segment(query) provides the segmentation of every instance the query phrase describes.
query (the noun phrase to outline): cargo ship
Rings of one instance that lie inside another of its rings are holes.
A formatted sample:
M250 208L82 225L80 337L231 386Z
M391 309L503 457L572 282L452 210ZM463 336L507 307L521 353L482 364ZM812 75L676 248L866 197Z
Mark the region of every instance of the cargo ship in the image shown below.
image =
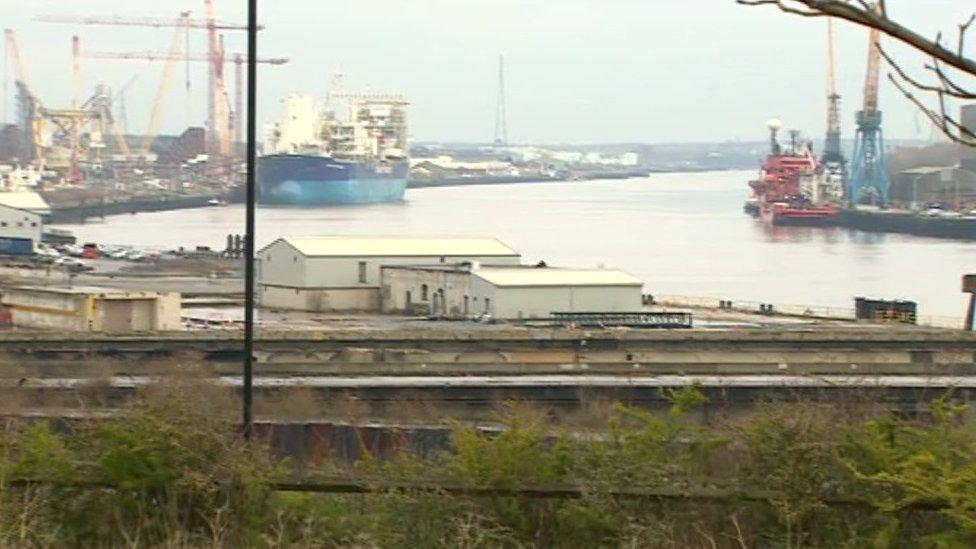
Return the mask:
M812 226L822 226L833 225L836 221L839 209L834 203L842 199L843 188L836 178L828 177L822 165L813 154L811 142L800 139L799 132L792 131L789 147L784 149L778 142L777 134L781 124L777 119L769 120L770 138L770 151L761 165L759 177L749 182L752 194L744 206L745 211L773 225Z
M406 101L402 96L394 94L366 93L347 94L330 93L323 109L317 110L313 98L302 94L291 94L284 99L285 115L281 122L272 126L265 140L269 153L259 157L257 162L258 200L262 204L307 206L393 202L403 200L409 175L409 160L407 156ZM336 115L335 99L348 99L346 115L342 118Z

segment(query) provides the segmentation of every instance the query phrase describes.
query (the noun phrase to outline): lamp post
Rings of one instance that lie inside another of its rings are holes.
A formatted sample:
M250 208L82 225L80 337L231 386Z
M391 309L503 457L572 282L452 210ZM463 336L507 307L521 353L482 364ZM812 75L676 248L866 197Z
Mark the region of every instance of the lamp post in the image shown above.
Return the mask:
M254 308L254 277L256 179L255 175L256 147L257 31L257 0L248 0L247 56L247 119L246 142L246 205L244 255L245 259L245 302L244 341L242 433L246 441L252 437L253 418L252 412L253 392Z

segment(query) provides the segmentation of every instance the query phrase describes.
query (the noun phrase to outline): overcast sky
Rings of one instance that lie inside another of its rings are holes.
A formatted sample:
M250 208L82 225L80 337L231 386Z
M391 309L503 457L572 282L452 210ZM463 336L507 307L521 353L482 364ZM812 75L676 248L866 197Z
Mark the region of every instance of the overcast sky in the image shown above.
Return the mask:
M406 93L412 103L410 130L413 140L488 141L493 139L498 55L505 53L509 138L516 143L659 142L763 140L766 119L778 115L787 126L818 136L824 132L826 21L783 14L771 8L738 6L733 0L278 0L261 2L261 55L290 57L289 65L260 69L259 124L280 117L280 97L290 91L324 94L331 73L341 69L347 76L348 86ZM84 49L106 51L169 50L173 30L36 23L31 18L40 14L154 16L174 18L181 9L203 16L203 0L33 0L0 0L0 21L18 32L31 86L46 105L68 105L71 86L70 36L78 33ZM130 132L144 130L163 67L161 63L89 60L83 64L86 89L101 81L116 88L138 75L126 94ZM839 90L843 98L844 137L851 137L854 113L860 103L868 32L841 21L835 24ZM888 0L891 16L930 36L941 30L954 36L955 27L974 7L972 0ZM166 99L162 131L179 132L187 121L201 126L206 115L204 64L198 62L192 72L190 109L184 91L184 65L176 66L170 95ZM892 86L883 80L881 101L887 137L928 139L930 128ZM220 19L244 21L244 3L215 0ZM904 48L892 46L892 53L909 67L919 70L924 59ZM243 51L243 35L227 34L227 51ZM205 52L205 32L193 32L191 50ZM233 70L229 68L228 84L233 86Z

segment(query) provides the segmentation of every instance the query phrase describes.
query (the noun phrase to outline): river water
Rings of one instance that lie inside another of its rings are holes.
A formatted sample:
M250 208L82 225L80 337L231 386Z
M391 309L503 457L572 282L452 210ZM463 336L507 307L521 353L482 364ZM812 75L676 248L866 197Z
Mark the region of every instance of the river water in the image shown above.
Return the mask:
M873 234L837 228L768 227L744 214L741 209L750 172L714 172L689 174L661 174L642 179L438 188L408 190L405 203L306 209L263 206L257 213L259 246L283 235L361 234L366 235L495 235L522 253L527 263L544 259L549 265L620 268L645 280L647 293L714 297L774 303L851 307L853 295L917 300L920 314L962 316L966 301L960 291L960 275L976 271L976 243L889 234ZM80 240L162 249L201 244L223 249L228 233L243 233L243 206L233 206L116 216L83 224L59 226L74 231Z

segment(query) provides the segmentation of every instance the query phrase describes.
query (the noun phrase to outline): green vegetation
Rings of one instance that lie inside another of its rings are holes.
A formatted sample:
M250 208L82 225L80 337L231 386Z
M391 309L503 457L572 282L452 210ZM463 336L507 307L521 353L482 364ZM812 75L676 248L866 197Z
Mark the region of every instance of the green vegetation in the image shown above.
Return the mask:
M805 403L771 403L735 420L703 422L696 415L705 398L694 388L672 392L670 412L660 414L616 405L601 429L555 430L531 414L513 409L503 414L504 430L489 434L460 423L454 427L451 449L432 461L404 453L389 460L368 459L356 464L337 464L304 478L355 478L376 489L360 495L277 491L275 483L294 480L295 464L275 460L261 443L244 444L235 433L228 403L175 388L140 397L111 419L63 422L7 422L0 436L0 546L327 547L968 547L976 545L976 432L964 409L946 400L934 401L924 419L898 419L882 413Z

